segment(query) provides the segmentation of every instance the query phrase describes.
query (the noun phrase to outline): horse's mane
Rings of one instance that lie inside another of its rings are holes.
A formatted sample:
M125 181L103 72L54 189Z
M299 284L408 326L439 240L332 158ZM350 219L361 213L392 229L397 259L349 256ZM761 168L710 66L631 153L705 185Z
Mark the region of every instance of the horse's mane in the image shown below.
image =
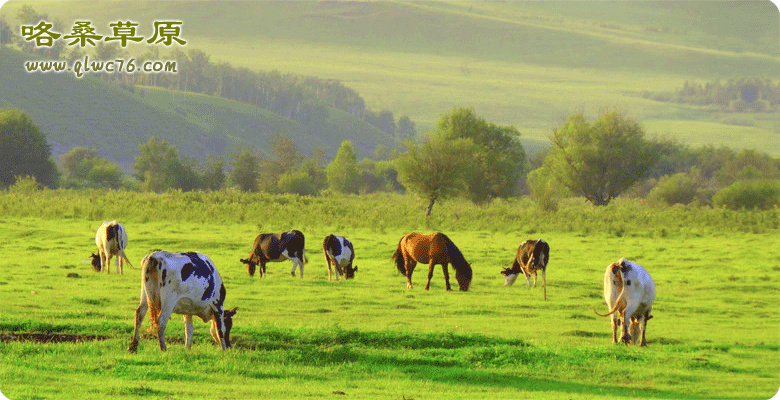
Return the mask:
M442 233L438 233L440 234L447 248L449 260L450 262L456 270L457 273L463 273L471 276L471 268L469 264L466 260L462 253L452 241L449 237Z

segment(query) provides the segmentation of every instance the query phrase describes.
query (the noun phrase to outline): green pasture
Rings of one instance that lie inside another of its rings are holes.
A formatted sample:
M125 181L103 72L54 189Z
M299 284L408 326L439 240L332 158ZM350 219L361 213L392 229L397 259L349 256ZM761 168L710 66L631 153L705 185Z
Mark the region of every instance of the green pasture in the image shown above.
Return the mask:
M527 199L495 202L480 208L455 200L436 207L426 229L424 205L409 196L385 195L310 198L226 192L146 194L123 192L44 191L33 193L0 192L0 391L9 398L321 398L325 397L407 399L463 398L602 399L649 398L770 398L777 392L780 375L777 296L780 279L780 249L777 245L779 211L754 212L687 208L650 208L639 201L622 200L598 209L578 202L564 202L556 214L540 214ZM208 325L196 322L193 349L183 349L183 325L177 315L167 327L168 352L160 353L154 335L145 335L136 354L127 353L134 313L140 295L140 258L154 249L203 252L215 262L227 287L226 307L238 306L232 337L234 348L222 353L209 337ZM654 276L657 297L644 348L612 345L609 321L594 314L606 310L601 294L604 267L622 256L640 263ZM446 231L472 264L475 276L469 292L445 292L440 267L436 268L430 291L424 291L426 268L418 267L410 291L390 260L399 238L408 231ZM303 278L290 276L291 262L269 264L267 278L250 277L238 259L246 256L257 233L294 228L304 231L308 259ZM543 301L541 287L529 290L521 282L506 288L499 270L509 264L521 240L542 237L552 246L548 275L548 302ZM120 274L95 274L84 260L95 250L94 232L103 220L116 218L125 225L129 236L128 256L135 266ZM354 242L359 269L353 281L328 281L320 242L329 233L345 235ZM84 335L77 342L49 343L17 339L35 333Z

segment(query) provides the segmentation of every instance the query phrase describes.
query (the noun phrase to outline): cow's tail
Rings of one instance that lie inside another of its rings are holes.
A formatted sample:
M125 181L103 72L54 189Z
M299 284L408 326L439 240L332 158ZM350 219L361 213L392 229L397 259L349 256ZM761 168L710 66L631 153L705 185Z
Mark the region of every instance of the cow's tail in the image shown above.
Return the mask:
M618 297L615 301L610 310L607 314L601 314L594 310L595 313L600 316L605 317L609 316L613 314L617 311L619 310L619 305L623 299L625 291L624 289L623 289Z
M142 271L142 284L144 287L144 293L147 298L147 303L149 310L150 327L149 331L152 332L158 328L158 321L161 311L161 300L159 296L160 280L160 261L151 254L143 258L141 267Z
M124 252L124 250L121 250L119 256L122 257L123 261L128 263L132 268L135 268L130 261Z

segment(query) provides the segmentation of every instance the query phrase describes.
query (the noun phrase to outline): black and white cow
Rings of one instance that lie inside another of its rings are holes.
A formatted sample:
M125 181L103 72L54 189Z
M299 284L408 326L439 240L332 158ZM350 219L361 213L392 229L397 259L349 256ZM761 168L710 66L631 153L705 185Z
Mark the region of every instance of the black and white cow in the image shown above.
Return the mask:
M256 237L251 254L247 259L240 259L240 262L247 264L249 275L253 277L258 264L260 267L261 276L265 278L266 268L266 263L271 262L278 262L289 260L293 262L293 266L290 274L295 277L295 270L299 265L301 278L303 278L304 263L309 262L304 253L305 241L303 233L297 230L289 230L291 231L280 233L272 233L261 234Z
M335 268L335 276L337 281L339 278L340 273L347 279L354 278L354 274L359 268L353 265L355 255L353 245L347 238L331 234L324 239L323 244L323 248L328 268L328 276L331 281L332 264Z
M546 267L549 260L549 244L541 239L536 240L525 240L519 247L515 258L510 268L504 268L501 274L506 276L505 281L505 286L511 286L515 281L521 272L525 275L527 283L526 286L530 286L530 277L533 276L533 287L536 287L537 275L537 271L541 270L543 278L544 296L546 302Z
M134 335L128 351L137 352L139 336L139 328L148 309L152 328L157 327L160 347L162 351L166 351L165 336L166 325L173 313L183 314L184 318L187 350L191 347L191 339L193 331L192 316L198 316L205 322L211 321L210 332L215 341L221 345L223 350L231 346L230 333L232 326L232 318L236 313L236 307L225 312L223 308L226 292L220 276L213 263L207 256L196 252L176 253L157 251L144 257L142 264L142 283L140 303L135 313Z
M110 274L110 261L113 256L117 256L116 263L117 273L123 274L123 267L125 261L132 266L132 265L126 256L124 251L128 243L127 235L123 225L115 221L105 221L98 229L95 236L95 242L98 249L98 254L91 254L92 259L91 262L93 269L98 272L104 270Z

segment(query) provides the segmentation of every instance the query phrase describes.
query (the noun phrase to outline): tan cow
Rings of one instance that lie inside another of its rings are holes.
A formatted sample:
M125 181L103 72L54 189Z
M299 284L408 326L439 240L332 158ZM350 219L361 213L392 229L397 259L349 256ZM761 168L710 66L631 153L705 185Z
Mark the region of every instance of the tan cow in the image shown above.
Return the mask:
M132 266L132 265L126 256L124 251L128 242L126 231L122 225L115 221L107 221L103 222L96 232L95 241L98 251L97 255L93 253L91 263L95 271L100 272L103 270L110 274L110 261L113 256L117 256L116 265L117 273L123 274L123 266L125 261Z
M641 335L640 346L647 346L645 337L647 321L652 318L651 312L655 297L655 288L653 280L643 267L630 261L621 258L618 262L608 265L605 271L603 284L604 299L610 311L606 314L597 314L603 316L611 316L611 323L613 335L613 343L618 343L617 331L618 327L622 327L622 335L620 340L626 344L632 343L636 344ZM625 324L628 319L629 324Z

